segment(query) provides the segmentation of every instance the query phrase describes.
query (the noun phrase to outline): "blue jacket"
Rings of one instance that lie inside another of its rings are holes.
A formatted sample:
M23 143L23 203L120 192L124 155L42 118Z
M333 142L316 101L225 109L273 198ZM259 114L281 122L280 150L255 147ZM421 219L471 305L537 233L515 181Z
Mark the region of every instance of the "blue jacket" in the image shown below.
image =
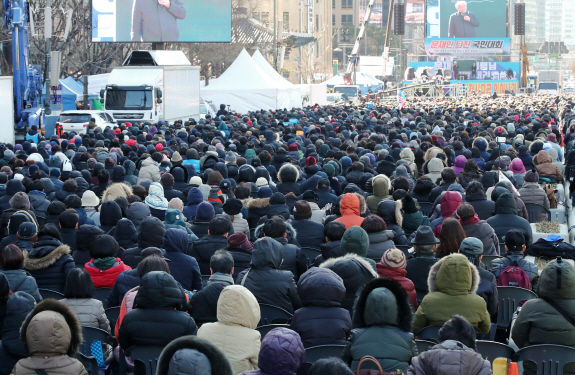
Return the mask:
M125 271L119 274L113 287L107 299L107 308L113 307L120 306L123 299L126 293L133 288L140 285L140 280L137 269Z
M188 236L186 232L180 229L171 228L167 230L164 235L164 240L163 245L166 252L166 258L170 259L170 273L181 285L185 289L189 291L202 290L202 281L199 266L195 258L185 254L185 252L188 248Z

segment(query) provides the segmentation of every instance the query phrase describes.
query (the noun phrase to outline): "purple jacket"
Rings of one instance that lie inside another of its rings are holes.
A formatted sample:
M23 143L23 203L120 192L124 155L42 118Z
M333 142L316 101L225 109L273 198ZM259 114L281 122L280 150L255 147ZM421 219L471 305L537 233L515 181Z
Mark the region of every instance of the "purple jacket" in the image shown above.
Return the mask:
M296 375L298 369L305 356L305 351L299 335L295 332L286 328L275 328L268 333L264 338L262 342L259 354L258 361L259 370L244 372L243 375Z

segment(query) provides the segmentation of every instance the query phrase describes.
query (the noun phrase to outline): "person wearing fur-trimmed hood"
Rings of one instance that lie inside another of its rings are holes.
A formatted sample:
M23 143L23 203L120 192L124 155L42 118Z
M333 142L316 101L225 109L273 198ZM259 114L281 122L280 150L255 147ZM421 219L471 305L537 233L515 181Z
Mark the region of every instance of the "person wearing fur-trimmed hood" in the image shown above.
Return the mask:
M407 293L397 281L385 278L378 278L367 283L361 292L355 304L352 323L354 328L351 333L343 352L342 358L355 372L362 357L369 355L376 358L385 372L393 372L399 369L405 373L408 368L412 358L418 354L412 331L413 314Z
M82 330L79 322L75 314L68 306L54 299L48 299L35 306L22 325L20 333L22 339L26 344L30 357L22 359L18 362L12 371L12 375L36 375L38 370L44 370L47 374L88 375L84 367L75 357L82 342Z
M164 348L158 360L156 375L173 375L178 374L201 375L232 375L232 368L230 362L218 348L206 340L193 336L183 336L173 341Z
M429 292L421 302L416 313L413 332L417 333L426 326L441 326L455 314L463 316L475 327L479 328L479 334L484 335L489 333L491 323L485 300L476 294L480 281L480 277L476 267L462 254L452 254L441 259L431 268L428 279Z

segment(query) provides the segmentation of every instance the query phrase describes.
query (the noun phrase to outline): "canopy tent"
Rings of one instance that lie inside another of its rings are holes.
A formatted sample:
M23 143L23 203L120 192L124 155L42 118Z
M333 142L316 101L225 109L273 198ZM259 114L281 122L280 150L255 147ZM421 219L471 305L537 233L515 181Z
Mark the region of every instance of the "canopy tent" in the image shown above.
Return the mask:
M76 81L70 76L66 78L59 80L59 83L62 87L61 93L62 99L62 108L64 111L69 110L76 110L76 100L82 100L83 88L82 84ZM44 83L44 89L42 97L42 103L45 96L46 91L46 86ZM59 96L60 94L60 90L55 93ZM54 95L54 92L51 93Z
M369 89L375 90L379 87L380 89L384 83L366 74L357 72L356 75L356 82L355 84L359 86L362 94L366 94ZM345 85L343 74L339 74L335 76L324 82L327 84L327 87L332 88L337 85Z
M201 89L201 97L211 101L217 105L223 103L230 106L232 109L242 113L264 109L290 108L291 99L290 94L293 89L281 85L258 66L244 48L236 59L216 81Z
M302 97L301 92L295 85L288 81L274 69L260 52L259 50L256 50L252 57L255 63L267 74L278 83L279 87L290 90L290 108L302 108Z

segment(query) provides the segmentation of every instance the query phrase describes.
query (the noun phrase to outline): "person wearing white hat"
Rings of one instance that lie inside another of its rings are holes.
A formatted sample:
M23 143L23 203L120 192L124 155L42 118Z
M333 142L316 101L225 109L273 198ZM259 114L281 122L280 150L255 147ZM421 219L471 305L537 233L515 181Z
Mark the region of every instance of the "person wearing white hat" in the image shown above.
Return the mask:
M100 200L93 191L87 189L82 196L82 207L85 211L88 217L94 221L96 226L100 226L100 214L96 209L100 204Z

